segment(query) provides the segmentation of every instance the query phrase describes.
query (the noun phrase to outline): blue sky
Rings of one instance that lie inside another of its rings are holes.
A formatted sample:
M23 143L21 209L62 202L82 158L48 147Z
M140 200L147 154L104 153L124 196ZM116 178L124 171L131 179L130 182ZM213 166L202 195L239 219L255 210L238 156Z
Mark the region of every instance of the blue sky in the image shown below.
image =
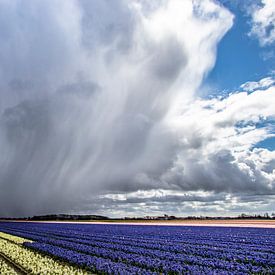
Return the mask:
M206 83L215 87L216 91L226 90L227 91L231 91L239 88L240 85L248 81L260 80L266 76L271 74L275 67L275 56L273 52L273 57L267 58L263 57L274 50L274 44L263 47L261 47L258 40L254 37L248 35L251 29L251 19L246 12L244 7L239 4L234 4L235 1L221 1L234 15L234 25L226 34L218 46L217 58L215 66L206 79Z
M243 1L225 0L219 1L234 14L234 23L232 28L227 32L218 46L216 64L203 83L210 87L207 96L220 95L218 94L224 95L233 91L237 91L243 83L251 81L257 81L274 73L275 63L275 57L274 42L270 45L261 46L259 40L252 35L249 35L251 28L252 22L247 10L252 1L242 2ZM270 150L275 150L275 138L267 138L267 139L256 144L255 147L259 147L266 148ZM274 120L268 123L273 125L274 133L275 135L275 129ZM254 1L254 3L260 3L260 1Z
M273 151L271 150L275 150L275 138L273 137L269 138L268 138L262 141L255 145L255 147L268 148L266 149Z

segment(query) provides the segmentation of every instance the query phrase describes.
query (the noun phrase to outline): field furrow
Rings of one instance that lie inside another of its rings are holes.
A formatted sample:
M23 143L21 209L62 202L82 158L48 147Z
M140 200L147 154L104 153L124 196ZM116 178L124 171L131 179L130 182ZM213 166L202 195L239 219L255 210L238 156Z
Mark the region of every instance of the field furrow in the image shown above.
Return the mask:
M0 274L18 275L26 274L28 273L21 272L21 269L18 269L18 267L4 255L5 254L0 253Z

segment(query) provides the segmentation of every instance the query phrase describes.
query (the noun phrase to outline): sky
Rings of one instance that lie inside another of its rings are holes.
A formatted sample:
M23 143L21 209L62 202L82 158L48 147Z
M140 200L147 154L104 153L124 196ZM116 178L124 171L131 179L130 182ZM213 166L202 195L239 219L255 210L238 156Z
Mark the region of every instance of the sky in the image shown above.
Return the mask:
M156 215L186 215L234 216L243 213L258 214L275 212L275 6L274 0L244 1L230 0L92 0L48 0L42 1L0 0L0 217L17 217L59 213L82 214L96 214L114 217Z

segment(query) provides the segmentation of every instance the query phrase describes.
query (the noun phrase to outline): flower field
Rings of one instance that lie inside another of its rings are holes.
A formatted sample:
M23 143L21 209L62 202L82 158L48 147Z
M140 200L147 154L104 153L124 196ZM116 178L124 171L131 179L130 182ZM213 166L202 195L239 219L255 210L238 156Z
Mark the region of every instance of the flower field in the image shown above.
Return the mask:
M0 274L25 274L23 273L30 274L79 274L80 275L85 273L80 269L70 265L61 263L51 258L25 248L21 245L27 242L31 244L31 241L11 235L0 232ZM9 259L8 263L7 263L6 259ZM12 265L8 264L12 261Z
M0 258L0 274L6 274L13 275L17 274L15 270L6 263L5 260L4 260Z
M264 228L197 227L187 226L126 225L46 223L0 222L0 255L3 254L28 273L35 274L158 274L275 274L275 230ZM2 271L12 268L0 257L0 274L15 274Z

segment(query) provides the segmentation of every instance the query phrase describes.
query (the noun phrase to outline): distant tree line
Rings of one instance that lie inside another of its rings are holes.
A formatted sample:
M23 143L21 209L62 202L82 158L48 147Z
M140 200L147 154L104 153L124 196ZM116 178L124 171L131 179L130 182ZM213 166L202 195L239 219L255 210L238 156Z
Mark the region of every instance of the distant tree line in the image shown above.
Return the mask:
M220 220L243 219L271 219L269 220L275 219L275 213L270 214L266 213L261 215L262 214L247 214L243 213L239 215L234 217L222 217L216 216L218 217L208 216L195 216L177 217L173 215L169 215L165 214L161 216L153 216L135 217L113 218L112 219L106 216L96 215L78 215L62 214L40 215L35 216L31 217L15 218L0 218L2 220L12 220L47 221L66 221L70 220L74 221L93 220L112 220L116 221L123 220Z
M258 214L256 214L252 215L243 213L241 214L236 218L241 219L275 219L275 213L272 213L270 216L269 213L266 213L262 215Z
M275 219L275 212L270 215L267 213L260 215L262 214L247 214L243 213L241 214L233 217L233 216L224 217L215 216L217 217L209 216L190 216L182 217L170 216L166 214L162 216L154 216L136 217L125 217L124 220L222 220L241 219Z
M42 215L30 217L18 218L0 218L0 219L5 220L21 220L40 221L57 221L76 220L108 220L109 218L105 216L95 215L79 215L61 214L53 214L51 215Z

